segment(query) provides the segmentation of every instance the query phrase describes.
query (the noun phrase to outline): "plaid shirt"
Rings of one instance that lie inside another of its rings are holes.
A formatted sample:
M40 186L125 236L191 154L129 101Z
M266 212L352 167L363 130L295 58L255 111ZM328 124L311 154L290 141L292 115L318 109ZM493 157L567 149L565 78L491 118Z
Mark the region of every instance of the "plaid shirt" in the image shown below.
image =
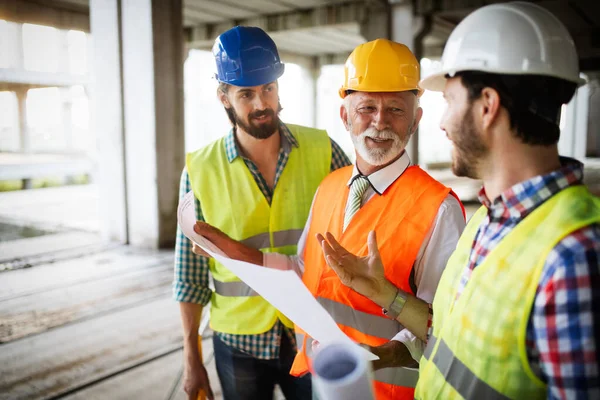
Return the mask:
M206 257L198 256L193 253L191 244L178 227L176 242L175 272L173 286L173 296L176 301L196 303L204 306L209 302L213 292L209 287L209 263ZM278 320L270 330L264 333L255 335L239 335L220 332L215 332L223 342L232 347L249 354L258 359L275 359L279 357L279 348L282 334L287 334L291 342L295 347L295 336L293 331L287 328ZM238 157L242 157L245 163L269 204L271 204L273 193L255 164L240 153L233 130L225 138L226 155L230 163ZM277 163L274 189L285 167L293 147L298 147L298 143L284 123L280 124L281 144ZM337 144L331 139L332 152L331 157L331 171L350 165L349 159ZM181 177L179 194L180 198L192 189L186 169ZM197 220L204 221L199 200L195 200Z
M600 225L595 224L583 228L563 238L549 254L544 266L526 331L526 343L528 359L535 374L548 384L547 398L568 399L600 399L599 349L596 340L600 338ZM492 202L487 197L483 188L479 194L480 201L488 208L488 214L478 231L471 252L470 259L459 284L458 295L462 293L474 269L481 264L490 251L521 221L535 209L555 194L569 186L582 184L583 165L575 160L562 158L562 167L558 170L520 183L508 189Z

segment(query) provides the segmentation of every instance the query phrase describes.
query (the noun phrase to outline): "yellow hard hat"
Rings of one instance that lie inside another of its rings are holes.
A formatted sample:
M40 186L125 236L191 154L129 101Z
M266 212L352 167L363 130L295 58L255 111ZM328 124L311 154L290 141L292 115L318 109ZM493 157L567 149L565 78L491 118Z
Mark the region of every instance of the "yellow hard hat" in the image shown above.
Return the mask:
M420 77L420 67L416 58L407 46L385 39L376 39L376 40L362 44L355 48L346 61L344 70L345 74L344 82L339 91L340 98L345 98L348 90L366 92L399 92L417 90L419 96L424 92L418 85Z

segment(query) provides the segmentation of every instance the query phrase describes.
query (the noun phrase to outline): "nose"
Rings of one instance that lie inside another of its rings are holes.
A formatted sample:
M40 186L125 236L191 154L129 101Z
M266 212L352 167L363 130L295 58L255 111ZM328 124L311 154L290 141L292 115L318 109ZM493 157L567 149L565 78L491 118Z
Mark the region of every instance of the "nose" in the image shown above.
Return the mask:
M261 111L266 109L267 105L266 98L261 92L254 97L253 105L255 110Z
M447 118L447 109L446 109L443 114L440 120L439 126L441 130L447 133L447 131L445 127L446 126Z
M379 110L373 114L372 126L379 131L390 128L389 120L389 116L387 114L384 110Z

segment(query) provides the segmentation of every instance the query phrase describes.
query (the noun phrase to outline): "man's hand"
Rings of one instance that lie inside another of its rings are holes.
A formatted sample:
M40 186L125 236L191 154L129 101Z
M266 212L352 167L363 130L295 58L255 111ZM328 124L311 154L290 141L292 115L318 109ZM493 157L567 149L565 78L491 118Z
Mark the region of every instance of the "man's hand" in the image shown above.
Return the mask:
M205 222L197 221L194 227L194 231L207 239L224 252L228 257L233 259L247 262L258 265L263 265L263 256L261 252L231 238L227 234ZM210 257L202 248L194 243L193 252L198 255Z
M185 358L187 359L184 372L184 391L186 392L188 400L197 400L204 395L207 400L214 400L214 395L211 387L206 369L197 355Z
M401 367L418 368L419 365L412 357L406 346L403 343L393 340L380 346L368 348L370 351L379 357L379 360L372 361L373 370L392 367Z
M214 244L224 252L228 255L230 254L226 250L227 247L232 247L232 243L237 243L227 235L221 231L217 228L205 222L201 221L197 221L194 227L194 231L198 234L204 237ZM210 258L211 256L207 253L199 246L193 242L193 252L198 255L204 256Z
M375 231L370 231L368 238L368 255L364 257L359 257L349 252L339 244L332 234L326 232L326 238L319 234L317 235L317 239L322 246L323 251L327 264L335 271L342 283L371 300L382 307L388 307L394 299L397 290L392 283L385 278L384 269L377 246Z

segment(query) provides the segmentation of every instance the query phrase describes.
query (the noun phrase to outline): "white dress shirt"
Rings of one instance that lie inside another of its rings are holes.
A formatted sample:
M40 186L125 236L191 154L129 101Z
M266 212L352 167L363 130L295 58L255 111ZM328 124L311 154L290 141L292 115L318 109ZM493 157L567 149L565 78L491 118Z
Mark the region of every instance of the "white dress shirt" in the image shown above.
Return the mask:
M442 273L450 256L455 249L459 238L465 226L465 219L460 205L456 198L450 194L441 204L432 227L424 239L416 258L414 265L414 282L417 288L416 296L426 302L432 303ZM390 185L398 179L411 164L409 155L405 152L398 160L368 176L371 185L363 194L361 207L376 195L380 195L385 192ZM265 267L283 270L294 270L302 277L304 270L304 263L303 256L312 215L312 206L297 248L297 255L291 256L275 253L264 253L262 262ZM425 344L405 328L391 339L404 343L410 352L413 359L419 362L425 348ZM348 186L354 177L360 173L355 164L351 178L348 182Z

